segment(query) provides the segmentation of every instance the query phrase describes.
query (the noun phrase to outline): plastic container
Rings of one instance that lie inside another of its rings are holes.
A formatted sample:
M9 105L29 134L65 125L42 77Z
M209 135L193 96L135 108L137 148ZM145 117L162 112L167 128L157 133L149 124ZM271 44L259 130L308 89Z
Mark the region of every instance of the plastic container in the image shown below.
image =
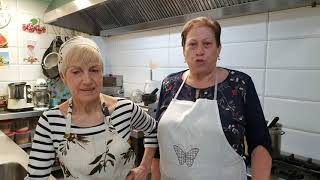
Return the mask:
M31 143L32 141L35 133L35 129L32 129L30 133Z
M13 121L11 120L1 120L0 123L0 129L3 133L7 134L11 132L12 130L13 132Z
M26 130L28 131L15 132L15 140L16 144L25 144L30 143L30 136L31 130Z
M31 130L36 129L37 123L38 125L38 119L40 118L36 117L33 117L29 118L29 129Z
M18 132L24 132L28 130L29 130L29 119L27 118L22 118L24 119L19 119L15 120L15 131Z
M15 139L15 132L8 132L10 133L6 133L6 137L7 136L14 141Z

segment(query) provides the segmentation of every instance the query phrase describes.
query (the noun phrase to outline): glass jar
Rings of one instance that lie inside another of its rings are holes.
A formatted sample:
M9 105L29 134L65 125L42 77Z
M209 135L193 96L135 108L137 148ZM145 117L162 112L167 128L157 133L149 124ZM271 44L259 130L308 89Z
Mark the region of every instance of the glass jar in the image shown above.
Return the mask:
M38 89L33 92L33 97L34 109L37 110L45 110L49 109L50 103L50 94L48 90L46 89Z

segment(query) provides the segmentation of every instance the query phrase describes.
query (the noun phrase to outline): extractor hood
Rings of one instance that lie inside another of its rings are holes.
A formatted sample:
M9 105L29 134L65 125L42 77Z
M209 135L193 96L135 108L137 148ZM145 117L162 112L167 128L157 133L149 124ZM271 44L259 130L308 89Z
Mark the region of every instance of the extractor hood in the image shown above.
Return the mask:
M218 19L234 17L245 15L274 11L307 6L315 6L320 4L320 0L53 0L49 5L44 17L44 22L54 25L98 36L108 36L122 34L137 31L165 27L182 24L192 18L199 16L209 16Z

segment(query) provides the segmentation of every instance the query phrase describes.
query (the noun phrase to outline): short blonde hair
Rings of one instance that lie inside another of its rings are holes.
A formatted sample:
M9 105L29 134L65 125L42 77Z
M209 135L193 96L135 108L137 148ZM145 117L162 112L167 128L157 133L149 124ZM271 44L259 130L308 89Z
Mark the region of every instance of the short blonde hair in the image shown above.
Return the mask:
M199 27L203 26L211 28L211 29L215 36L216 42L216 44L219 48L221 45L220 39L221 33L221 27L219 23L217 21L207 17L199 17L189 20L184 26L181 35L182 42L181 42L183 49L185 46L187 36L191 29L195 27Z
M103 68L103 63L102 56L100 52L100 50L95 42L90 39L79 36L77 36L65 42L61 47L59 51L59 61L58 65L59 73L63 75L65 75L66 72L69 67L76 61L80 62L81 64L85 64L89 65L93 62L97 62L102 65L102 70Z

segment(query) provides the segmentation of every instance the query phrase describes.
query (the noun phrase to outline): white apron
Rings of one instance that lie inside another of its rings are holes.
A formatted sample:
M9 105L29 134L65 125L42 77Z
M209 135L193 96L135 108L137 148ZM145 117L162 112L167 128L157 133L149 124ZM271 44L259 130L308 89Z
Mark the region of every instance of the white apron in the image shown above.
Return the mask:
M67 118L65 139L68 139L68 133L69 135L69 141L64 141L60 143L57 152L58 157L64 174L64 178L68 180L78 179L81 180L124 180L129 172L134 166L135 156L134 152L128 143L115 131L110 131L108 126L110 126L109 117L105 119L106 129L105 133L100 133L95 135L85 136L77 136L71 132L71 108L72 100L69 100L69 106Z
M243 159L231 146L226 138L222 128L216 97L217 97L217 82L215 85L214 100L202 99L197 99L196 102L181 100L176 100L188 76L181 85L178 91L160 120L158 128L158 135L160 154L160 161L161 179L166 180L246 180L246 167Z

